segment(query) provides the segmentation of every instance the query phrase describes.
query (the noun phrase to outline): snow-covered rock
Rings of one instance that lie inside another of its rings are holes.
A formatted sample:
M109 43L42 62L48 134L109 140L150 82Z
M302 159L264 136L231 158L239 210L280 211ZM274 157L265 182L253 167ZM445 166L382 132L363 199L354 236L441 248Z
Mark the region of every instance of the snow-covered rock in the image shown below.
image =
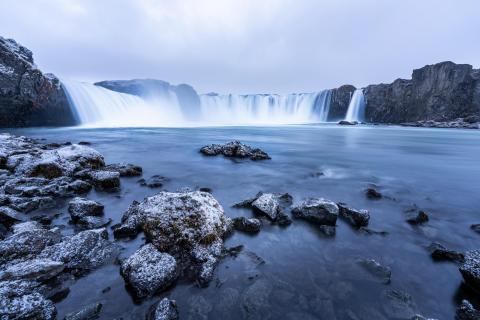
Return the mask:
M309 198L296 207L292 211L293 215L297 218L306 220L317 224L324 225L330 225L334 226L336 222L339 212L339 208L335 202L321 198Z
M175 301L167 298L163 298L162 300L155 304L151 306L147 315L146 320L178 320L179 316L177 306Z

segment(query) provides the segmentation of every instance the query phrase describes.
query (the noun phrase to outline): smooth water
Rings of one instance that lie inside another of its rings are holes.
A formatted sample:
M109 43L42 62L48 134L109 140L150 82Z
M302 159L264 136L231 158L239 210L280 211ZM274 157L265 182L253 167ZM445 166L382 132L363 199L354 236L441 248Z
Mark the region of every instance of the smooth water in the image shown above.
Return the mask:
M66 314L90 303L99 301L104 303L101 319L141 319L150 305L164 296L177 300L181 319L241 319L246 317L246 307L253 311L252 318L265 319L387 319L385 290L398 289L411 295L415 304L414 310L428 318L453 319L456 306L465 297L478 304L474 294L464 287L457 265L451 262L437 263L432 260L425 247L435 240L449 248L461 251L480 248L480 236L468 227L479 222L480 188L480 131L361 126L349 127L322 125L315 126L143 129L20 129L11 132L54 141L90 141L111 163L125 161L141 165L144 169L144 178L158 173L172 179L163 187L173 191L183 187L210 187L229 216L252 216L251 211L231 208L232 204L254 195L261 190L267 192L290 192L296 203L309 196L319 196L369 210L371 215L370 228L389 232L387 236L361 234L340 219L337 223L337 235L333 238L324 238L315 226L296 220L287 228L269 225L265 220L263 230L255 236L236 233L226 241L226 246L245 245L244 251L236 258L227 258L218 265L215 278L208 288L198 288L194 284L181 282L169 291L136 305L126 290L117 265L106 266L78 280L67 297L57 304L60 320ZM270 162L234 161L220 157L203 157L197 150L205 144L226 142L233 139L262 148L272 156ZM122 214L133 200L140 200L159 191L138 186L135 178L122 179L122 190L116 195L92 192L88 197L105 203L106 215L118 223ZM383 285L356 263L359 258L372 258L392 268L392 283ZM405 210L415 204L430 214L430 222L414 228L407 223ZM124 248L121 257L127 257L145 242L140 236L133 241L119 241ZM373 184L387 197L376 201L365 198L364 189ZM54 211L63 213L54 223L65 225L65 233L69 230L67 209L63 207ZM266 262L260 265L255 255L260 257Z

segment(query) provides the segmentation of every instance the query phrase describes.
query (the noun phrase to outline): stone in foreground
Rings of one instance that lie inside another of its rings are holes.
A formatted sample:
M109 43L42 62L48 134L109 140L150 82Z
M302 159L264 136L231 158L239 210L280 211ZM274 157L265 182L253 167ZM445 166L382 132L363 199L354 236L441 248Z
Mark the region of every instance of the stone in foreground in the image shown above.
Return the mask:
M369 212L368 210L360 209L360 210L349 207L346 206L342 204L338 204L340 216L350 223L353 226L359 228L368 226L369 221L370 217Z
M97 319L102 309L103 305L100 303L94 303L84 307L80 310L72 313L70 313L65 316L65 320L90 320Z
M339 214L339 209L336 203L332 201L321 198L309 198L296 207L291 210L295 218L302 219L321 225L326 225L335 226L337 218Z
M88 216L98 216L103 215L104 207L101 203L83 198L77 197L70 201L68 206L68 210L73 221L75 221L83 217Z
M119 163L117 164L112 164L105 166L104 170L116 172L118 172L121 177L129 177L138 176L142 175L142 171L143 171L142 167L135 165L127 163Z
M158 303L151 306L147 315L146 320L178 320L179 316L177 306L175 301L165 298Z
M138 250L131 256L122 263L120 271L123 277L138 298L142 298L150 296L167 288L177 279L177 264L175 258L167 253L163 253L159 251L151 244L147 244Z
M238 141L233 141L227 143L223 145L218 144L214 144L207 146L202 147L200 150L201 153L207 156L216 156L221 154L226 157L237 158L249 158L252 160L266 160L271 159L269 155L261 149L257 148L253 148Z
M411 217L407 219L407 222L412 225L417 225L425 223L429 221L429 216L423 211L419 211L416 215L412 216Z
M436 242L434 242L430 244L428 248L431 253L431 255L434 260L438 260L440 261L445 260L449 261L460 262L464 261L464 254L453 250L450 250L446 248L442 245Z
M271 221L276 222L281 225L287 225L291 223L290 219L284 212L284 208L292 204L292 197L287 193L283 194L263 193L256 200L251 203L251 207L253 208L254 212L258 214L263 215L270 219Z
M473 250L466 252L464 262L460 265L459 269L464 279L465 283L474 289L480 291L480 250Z
M463 300L461 304L458 308L456 312L456 316L455 319L458 320L476 320L480 319L480 311L474 308L470 302L466 300Z
M234 227L236 230L248 233L257 233L260 231L262 224L260 220L255 218L238 217L233 219L233 223Z

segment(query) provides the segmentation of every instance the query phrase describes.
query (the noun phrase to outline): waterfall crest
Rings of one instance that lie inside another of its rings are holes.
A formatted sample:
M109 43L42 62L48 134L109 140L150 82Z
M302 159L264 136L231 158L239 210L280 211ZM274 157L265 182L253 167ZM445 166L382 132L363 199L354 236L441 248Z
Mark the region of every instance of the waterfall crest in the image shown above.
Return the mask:
M363 91L363 89L356 89L354 92L349 104L345 120L353 122L354 121L360 122L364 120L365 106L365 101Z

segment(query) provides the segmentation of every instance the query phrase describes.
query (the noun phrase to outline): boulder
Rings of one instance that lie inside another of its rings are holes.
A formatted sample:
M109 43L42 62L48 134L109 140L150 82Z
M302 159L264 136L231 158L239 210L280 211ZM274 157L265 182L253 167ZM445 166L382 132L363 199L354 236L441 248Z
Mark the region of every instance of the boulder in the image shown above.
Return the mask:
M252 160L266 160L271 159L267 153L262 150L257 148L253 148L247 145L243 144L239 141L234 141L223 144L225 145L214 144L202 147L200 150L201 153L207 156L216 156L221 154L226 157L237 158L248 158Z
M92 185L89 183L85 181L79 180L75 180L68 185L68 190L74 194L83 194L87 193L92 189Z
M408 218L407 221L408 223L413 225L417 225L425 223L429 221L429 217L426 212L422 211L419 211L418 213Z
M256 200L251 203L251 207L252 207L255 213L265 216L271 220L271 221L276 222L282 225L291 223L290 219L284 212L284 208L292 204L292 197L287 193L283 194L263 193Z
M0 272L0 281L11 280L27 280L44 281L52 278L62 272L64 268L64 263L47 259L34 259L32 260L28 260L7 266L4 270Z
M4 225L5 227L9 227L15 223L19 222L26 221L28 220L27 216L20 212L9 207L3 206L1 207L0 208L0 224Z
M213 270L221 254L223 247L223 239L231 230L231 220L225 215L222 207L210 193L196 191L194 192L161 192L154 196L145 198L142 202L134 202L122 217L122 225L113 230L116 236L137 234L141 229L151 243L159 250L170 254L179 259L181 264L193 267L198 280L200 284L207 284L213 274Z
M255 218L238 217L233 219L233 225L236 230L248 233L257 233L260 231L262 224L260 220Z
M144 298L164 290L174 283L178 275L176 259L169 254L160 252L151 244L147 244L142 247L126 260L122 262L120 272L123 277L138 298Z
M68 206L68 210L70 214L72 221L76 222L80 219L87 216L98 216L103 215L104 211L104 207L101 203L83 198L77 197L69 202Z
M127 163L120 163L116 164L112 164L108 165L104 168L104 170L117 172L119 173L121 177L129 177L138 176L142 175L142 171L143 171L142 167L135 165Z
M474 289L480 291L480 250L470 250L472 251L467 251L465 255L464 262L460 265L459 269L464 279L465 283Z
M27 213L33 211L40 209L45 209L54 207L56 203L52 197L48 196L25 197L9 196L8 199L8 206L13 209L19 211Z
M474 308L472 304L468 301L467 300L463 300L459 307L457 308L455 320L476 320L480 319L480 311Z
M342 120L337 123L340 125L345 125L349 126L356 125L359 123L356 121L352 121Z
M82 308L78 311L70 313L65 316L65 320L90 320L97 319L99 316L103 306L101 303L93 303Z
M151 306L147 315L146 320L178 320L179 318L178 310L177 308L176 301L167 298L163 298L162 300L155 304Z
M370 217L369 212L370 211L362 209L360 210L349 207L348 207L343 204L338 203L339 210L340 216L341 217L343 218L353 226L359 228L368 226L369 221Z
M382 194L375 189L373 188L367 188L365 192L367 198L372 199L381 199L383 197Z
M339 213L339 209L336 203L332 201L321 198L309 198L301 203L301 204L292 209L292 212L295 218L299 219L303 219L320 225L328 225L335 226L337 218Z
M168 178L158 175L154 175L147 179L141 179L137 182L141 184L139 185L145 186L151 188L158 188L162 187L164 183L168 181Z
M434 260L445 260L457 262L461 262L464 261L464 254L462 253L447 249L442 245L436 242L434 242L429 245L428 249L431 253L431 255Z
M97 190L108 191L117 191L120 187L120 175L118 172L101 170L96 170L89 173L89 177Z

